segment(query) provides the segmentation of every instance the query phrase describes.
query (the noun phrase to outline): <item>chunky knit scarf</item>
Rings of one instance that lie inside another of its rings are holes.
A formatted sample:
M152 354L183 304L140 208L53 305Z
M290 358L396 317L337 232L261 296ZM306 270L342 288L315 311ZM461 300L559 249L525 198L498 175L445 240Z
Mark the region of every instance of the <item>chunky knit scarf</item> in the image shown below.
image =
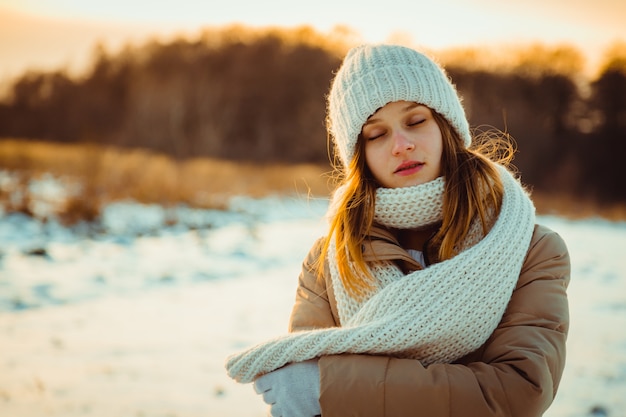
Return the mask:
M319 356L345 353L385 355L419 360L425 366L435 363L450 363L475 350L485 343L500 322L519 276L532 234L534 225L534 206L518 181L504 167L498 167L505 191L499 215L490 231L481 239L476 237L475 229L461 246L464 250L453 258L405 275L391 263L383 262L369 265L377 282L364 299L358 301L349 296L339 277L333 255L335 250L332 245L329 254L329 265L342 327L293 332L262 343L228 357L225 365L229 376L241 383L251 382L258 376L293 362L305 361ZM443 178L415 187L379 190L376 197L376 220L389 227L412 228L432 223L440 218L443 192Z

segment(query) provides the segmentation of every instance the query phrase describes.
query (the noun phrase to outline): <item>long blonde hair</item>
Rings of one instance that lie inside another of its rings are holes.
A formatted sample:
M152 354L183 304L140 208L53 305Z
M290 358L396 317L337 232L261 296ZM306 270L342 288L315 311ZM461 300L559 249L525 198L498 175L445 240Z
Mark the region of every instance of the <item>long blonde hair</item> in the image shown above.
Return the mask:
M473 220L477 217L481 222L484 234L488 231L491 213L499 211L504 191L494 161L508 166L514 154L513 144L505 133L494 135L492 131L474 138L474 145L469 149L463 145L463 141L445 118L436 112L431 111L441 131L443 143L442 174L445 178L442 225L431 241L438 249L438 260L443 261L455 256L458 245L467 235ZM336 209L330 220L329 232L325 239L317 266L320 276L324 273L326 257L333 237L335 240L338 270L344 285L351 295L358 297L371 285L364 277L372 278L363 257L362 246L367 238L374 221L375 193L378 186L365 161L365 141L359 136L353 159L345 169L337 165L340 183L345 189L341 200L335 203Z

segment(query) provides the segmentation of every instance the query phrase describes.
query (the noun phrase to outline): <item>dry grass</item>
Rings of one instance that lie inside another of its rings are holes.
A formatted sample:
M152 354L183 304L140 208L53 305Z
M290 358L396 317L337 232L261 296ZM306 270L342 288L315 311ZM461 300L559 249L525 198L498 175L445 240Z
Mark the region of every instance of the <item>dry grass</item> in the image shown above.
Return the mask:
M59 144L13 140L0 140L0 168L18 174L20 187L26 185L29 179L49 174L69 184L74 184L79 191L58 212L69 224L80 219L95 219L102 205L108 202L129 199L144 203L154 203L168 206L182 203L201 208L223 208L230 197L236 195L247 195L258 197L274 194L299 194L319 196L327 196L330 190L327 173L331 168L314 165L264 165L224 161L207 158L201 158L177 161L164 155L144 150L132 150L81 144ZM22 193L24 200L11 210L28 212L28 193ZM0 199L7 200L7 190L4 195L0 192Z
M600 217L608 220L617 221L622 221L626 220L626 205L622 204L601 204L591 199L559 194L540 192L533 192L532 196L538 213L548 215L557 215L573 219L579 219L595 217Z
M9 211L22 211L30 214L31 195L26 191L29 180L48 173L78 190L58 210L59 217L67 223L96 219L102 206L109 202L129 199L144 203L153 203L169 206L180 204L201 208L225 208L229 198L236 195L246 195L257 197L276 194L328 196L332 186L328 175L331 167L314 165L283 165L273 164L263 165L202 158L180 161L145 150L132 150L81 144L60 144L0 139L0 168L17 174L18 179L14 185L19 188L20 199L14 199L15 190L0 189L0 203ZM552 214L574 218L601 217L613 220L626 220L626 209L625 205L603 206L593 201L562 195L534 192L533 196L539 214Z

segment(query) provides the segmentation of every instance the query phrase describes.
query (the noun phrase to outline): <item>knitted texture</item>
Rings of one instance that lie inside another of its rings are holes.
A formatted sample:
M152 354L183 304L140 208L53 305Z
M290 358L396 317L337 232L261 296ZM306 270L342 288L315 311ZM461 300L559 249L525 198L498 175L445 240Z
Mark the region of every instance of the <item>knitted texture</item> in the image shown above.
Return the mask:
M400 229L418 229L429 226L442 220L443 202L445 183L443 176L430 182L410 187L398 188L377 188L376 195L375 213L374 218L376 222L385 226ZM373 264L370 268L371 273L376 279L372 288L360 288L364 295L357 300L346 291L340 276L336 260L336 246L332 240L328 258L340 322L343 325L349 323L355 315L372 296L386 286L402 277L402 272L391 262L382 262ZM475 219L472 223L464 242L457 243L458 252L474 245L484 237L481 222ZM343 190L338 189L332 198L340 200Z
M346 56L333 82L329 93L327 107L329 129L343 164L347 166L353 158L358 137L366 120L380 108L391 102L403 100L422 104L443 115L463 140L467 148L471 143L471 137L467 120L460 99L454 86L443 69L428 57L412 49L395 45L364 45L351 49Z
M376 199L374 220L382 225L399 229L417 228L434 224L441 219L442 215L444 188L444 177L440 177L430 182L410 187L396 188L385 188L381 187L376 190Z
M358 303L348 300L347 291L342 285L334 260L329 261L342 327L301 331L284 335L252 347L227 358L226 367L229 376L241 383L252 382L257 376L272 371L292 362L299 362L321 356L346 353L386 355L419 360L425 366L435 363L449 363L475 350L485 342L500 322L519 276L533 231L535 216L532 202L518 181L504 167L498 167L504 188L504 196L499 215L489 233L477 243L463 251L453 258L405 275L391 263L375 263L370 267L377 279L376 287L365 301ZM402 211L420 210L419 205ZM334 254L332 247L329 256Z

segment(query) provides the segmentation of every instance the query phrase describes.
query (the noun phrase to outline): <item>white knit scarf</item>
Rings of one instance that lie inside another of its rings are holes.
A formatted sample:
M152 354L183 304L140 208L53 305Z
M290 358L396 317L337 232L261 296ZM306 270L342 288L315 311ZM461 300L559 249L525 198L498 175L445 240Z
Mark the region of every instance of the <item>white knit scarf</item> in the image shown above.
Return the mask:
M373 263L370 267L376 279L374 287L360 302L349 296L338 275L333 244L329 253L329 265L342 327L293 332L270 340L228 357L225 365L229 376L241 383L252 382L257 376L272 371L292 362L299 362L322 356L346 353L385 355L419 360L425 366L435 363L449 363L470 353L484 344L500 322L519 276L532 234L535 220L534 206L519 182L504 167L498 167L504 188L504 196L499 215L489 233L475 244L466 242L460 246L465 249L453 258L405 275L392 262ZM376 220L389 227L412 228L432 223L440 218L443 192L443 178L415 187L379 190L376 197Z

